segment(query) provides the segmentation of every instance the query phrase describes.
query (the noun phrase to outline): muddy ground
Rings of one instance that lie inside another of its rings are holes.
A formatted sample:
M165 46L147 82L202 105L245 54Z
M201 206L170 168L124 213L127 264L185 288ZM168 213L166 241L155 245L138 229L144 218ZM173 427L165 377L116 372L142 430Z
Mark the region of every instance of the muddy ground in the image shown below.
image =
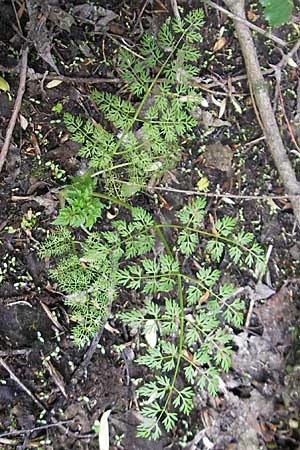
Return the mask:
M231 20L214 9L205 7L205 25L203 31L201 71L202 94L209 105L199 118L196 147L184 151L180 164L167 179L160 180L161 184L182 190L194 190L200 175L209 179L209 191L233 194L240 196L257 195L261 199L233 198L224 202L219 198L208 198L211 214L231 214L238 218L241 225L254 232L258 241L269 251L268 268L259 286L237 272L235 284L248 289L246 319L251 298L256 298L249 328L236 330L232 368L223 377L217 397L212 399L205 391L197 399L194 410L188 420L182 419L174 430L155 443L135 438L135 428L139 418L134 379L147 377L147 369L135 366L128 333L112 315L90 363L80 372L87 349L77 349L70 338L71 323L61 295L56 292L48 277L45 264L37 255L37 248L57 214L59 206L58 191L82 164L76 156L79 147L70 140L62 119L64 111L86 116L96 114L88 97L91 87L114 92L120 89L120 85L98 80L118 76L118 68L108 64L124 40L134 46L145 29L156 29L174 11L168 1L48 1L0 1L0 73L10 85L10 92L0 91L0 141L2 145L19 83L17 68L24 35L29 35L28 5L38 7L38 25L31 33L26 90L4 169L0 177L0 356L5 364L0 366L0 448L81 449L99 449L96 423L105 410L112 409L109 421L111 450L174 449L256 450L263 449L300 449L299 261L300 257L299 234L290 204L286 199L271 199L266 196L283 194L283 188L262 136L250 95L242 57ZM282 68L280 86L272 74L268 75L271 96L284 141L298 176L300 159L293 140L300 143L296 121L300 102L299 55L295 53L291 64ZM145 205L156 214L167 215L187 201L183 193L162 192L158 200L148 193L138 195L136 201L141 206ZM261 65L265 70L279 63L283 54L275 43L257 34L255 40ZM293 44L299 37L300 11L295 8L294 22L273 32ZM258 4L247 5L248 18L261 27L266 27ZM48 85L56 71L67 78L59 85ZM202 5L198 1L179 2L185 11ZM121 297L116 304L116 310L131 299ZM227 98L225 111L220 115L220 103ZM117 350L125 343L127 352ZM93 78L92 82L83 82L81 78ZM238 108L231 99L237 98Z

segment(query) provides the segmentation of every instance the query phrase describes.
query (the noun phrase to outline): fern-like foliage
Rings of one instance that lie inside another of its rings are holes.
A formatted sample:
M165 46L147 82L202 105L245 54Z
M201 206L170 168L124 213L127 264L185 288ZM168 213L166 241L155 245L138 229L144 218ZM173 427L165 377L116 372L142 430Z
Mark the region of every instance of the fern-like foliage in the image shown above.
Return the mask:
M40 246L39 253L40 257L58 257L54 268L49 270L50 277L57 281L58 289L66 295L66 304L71 308L71 318L76 324L72 331L75 343L80 346L85 345L94 335L107 315L111 305L116 296L116 292L119 276L119 266L121 258L130 258L142 255L150 251L154 247L153 224L153 218L143 209L133 208L132 213L132 219L130 223L120 220L114 222L113 231L93 232L82 242L77 242L66 227L59 226ZM64 221L58 215L58 222Z
M197 47L203 22L202 10L194 10L183 19L168 20L163 24L157 36L144 35L136 52L121 50L119 65L120 75L126 86L131 99L93 90L92 98L105 118L105 127L67 114L64 119L75 141L81 144L80 155L89 161L91 168L83 177L74 177L63 193L64 206L55 221L57 228L40 247L40 256L54 258L50 274L63 294L73 322L72 333L75 343L81 347L90 340L110 313L111 307L120 290L135 290L142 306L137 309L122 312L119 316L126 326L139 329L147 344L146 349L137 359L137 363L148 366L153 376L137 390L145 420L138 428L139 437L158 439L162 427L171 432L181 415L189 415L193 407L193 398L199 389L206 389L212 396L217 393L220 373L229 369L231 352L231 328L242 326L244 315L244 300L237 297L234 286L224 281L218 266L223 257L232 265L252 269L263 261L263 252L251 233L237 227L235 218L228 217L218 218L211 232L205 225L208 221L206 200L199 197L178 210L173 224L157 224L148 212L141 208L132 208L121 199L133 194L135 185L143 185L149 179L174 166L180 157L182 141L192 139L196 121L190 114L191 110L201 99L199 92L188 83L192 76L197 75L199 54ZM111 220L111 228L105 231L91 231L104 206L99 197L124 205L131 211L131 219ZM87 232L87 237L79 241L67 227L76 228L80 226ZM173 230L171 242L166 241L163 233L164 227ZM101 184L106 190L105 194L96 192L100 183L96 175L102 175ZM124 181L131 183L129 190Z
M204 262L198 267L193 276L184 272L175 258L168 254L154 258L145 257L137 263L129 264L118 272L118 284L152 296L152 300L145 301L144 308L121 313L120 317L125 324L133 328L139 328L147 341L147 335L157 333L158 343L153 347L148 347L146 353L138 358L137 362L153 370L153 379L137 390L143 405L142 412L145 418L152 419L142 423L138 428L138 437L157 439L161 433L160 422L168 432L174 428L180 413L189 414L193 407L193 398L198 389L206 389L211 396L217 393L220 373L229 369L232 350L230 327L241 327L243 323L244 302L235 295L236 290L234 286L228 283L222 283L220 270ZM263 252L252 235L241 230L237 235L235 230L236 222L228 216L216 222L214 234L204 230L203 222L206 214L206 200L199 198L184 207L176 214L180 224L161 225L178 228L177 249L186 258L197 253L201 245L205 251L202 260L220 261L220 251L223 256L239 263L241 267L254 265L263 261ZM183 389L177 383L177 372L184 374L186 382ZM189 313L185 314L185 307L189 308ZM174 295L176 289L179 302ZM207 243L203 246L204 237Z
M80 345L87 343L107 316L119 289L132 289L147 299L140 308L118 314L125 325L140 330L147 340L149 335L155 334L157 338L138 359L137 363L147 366L153 373L152 379L138 389L143 414L148 420L138 427L138 436L157 439L161 433L161 423L167 431L172 430L180 414L189 414L193 407L193 398L198 389L206 389L212 396L217 393L220 373L229 369L231 350L231 327L240 327L243 323L244 302L235 295L235 288L231 284L222 282L222 274L216 265L222 256L243 267L252 267L263 260L263 252L252 235L240 229L237 234L235 220L227 216L216 222L214 233L204 228L206 217L206 201L201 198L197 198L177 212L177 224L156 224L150 214L142 208L131 208L131 220L114 220L110 231L93 232L83 241L77 242L64 227L58 227L56 233L49 236L40 248L40 255L56 257L56 264L49 274L57 281L58 287L66 296L66 302L71 312L71 319L76 323L72 331L75 342ZM173 255L161 232L166 226L177 230L177 241L171 242L178 251ZM165 246L166 252L155 252L157 236ZM193 267L192 255L197 255L198 265L186 273L185 266ZM187 381L183 387L178 382L179 372Z
M201 31L203 24L203 10L195 10L182 20L168 20L162 26L157 36L146 33L142 36L138 50L139 58L128 50L122 49L119 54L118 70L128 92L134 95L131 101L114 94L93 90L91 98L102 112L108 126L96 125L90 120L84 122L82 118L66 114L65 123L72 135L73 140L82 144L79 155L89 160L90 167L101 174L106 191L111 195L122 197L129 197L154 176L158 177L167 170L175 166L181 155L181 142L193 139L193 130L197 123L190 112L201 100L201 95L197 89L188 84L191 77L198 74L200 53L195 43L201 41ZM128 182L136 188L125 186L124 181Z

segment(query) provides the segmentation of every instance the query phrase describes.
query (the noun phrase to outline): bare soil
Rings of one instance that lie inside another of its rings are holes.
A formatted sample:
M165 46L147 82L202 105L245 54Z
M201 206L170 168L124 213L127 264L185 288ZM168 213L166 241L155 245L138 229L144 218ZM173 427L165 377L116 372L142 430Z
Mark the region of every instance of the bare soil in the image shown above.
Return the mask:
M249 328L236 330L232 368L223 377L218 396L212 399L205 391L197 398L195 409L188 420L182 419L170 435L165 434L157 443L135 438L135 427L139 420L134 380L147 377L148 371L132 362L135 355L128 332L112 315L91 361L75 384L74 375L81 366L87 350L75 347L70 337L71 324L61 295L55 291L48 278L45 262L37 257L37 245L45 236L59 208L58 190L80 169L82 163L76 156L79 146L71 142L63 123L63 112L98 117L88 97L92 86L114 92L121 88L118 84L96 80L118 76L118 68L106 61L115 61L116 51L124 40L134 46L143 31L150 28L155 31L172 12L171 3L158 1L49 1L34 0L25 3L37 8L40 27L32 33L25 95L4 170L0 177L0 358L31 393L26 392L4 366L0 364L0 449L99 449L98 437L93 424L110 408L110 441L112 450L177 449L251 450L266 449L300 449L300 437L299 268L300 252L299 235L289 201L281 199L271 200L265 196L283 194L283 189L263 139L249 91L243 61L231 20L205 6L205 26L203 31L201 85L208 107L199 112L199 127L196 131L197 141L194 148L185 150L178 168L161 181L161 185L183 190L194 190L199 177L208 177L209 191L238 195L229 199L209 197L209 209L213 217L227 213L238 218L241 225L254 232L259 242L271 251L266 275L259 286L236 270L234 284L248 289L247 309L254 294L256 300ZM0 20L0 72L9 84L12 97L16 95L19 80L17 69L23 40L20 29L26 36L29 18L24 2L2 0ZM295 123L299 105L299 66L287 65L282 71L280 86L270 74L268 79L277 119L296 171L299 176L299 161L286 119L290 121L295 138L300 146L298 129ZM157 201L148 193L137 195L135 202L162 217L170 217L187 199L182 193L161 191ZM281 50L272 42L257 34L256 43L261 66L267 69L281 60ZM1 145L14 103L7 92L0 91L0 141ZM284 39L299 39L298 30L300 11L296 10L296 26L289 25L275 32ZM257 4L247 5L248 17L260 26L266 27ZM71 78L54 87L47 86L56 69L63 75ZM123 293L114 307L116 311L132 300ZM186 11L201 6L197 1L179 2ZM224 113L220 114L221 101L227 99ZM216 50L216 44L221 37L225 38L222 46ZM283 97L285 113L278 95L279 88ZM94 83L82 82L81 78L94 78ZM259 195L260 199L242 198L249 195ZM226 276L227 263L223 262L221 268ZM299 57L296 53L292 58L299 65ZM124 344L126 351L117 350Z

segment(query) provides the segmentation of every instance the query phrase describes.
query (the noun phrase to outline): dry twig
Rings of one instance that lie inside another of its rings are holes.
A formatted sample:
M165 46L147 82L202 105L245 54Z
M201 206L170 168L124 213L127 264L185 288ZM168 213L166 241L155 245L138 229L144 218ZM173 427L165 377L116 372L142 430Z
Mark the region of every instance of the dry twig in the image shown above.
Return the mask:
M44 410L45 408L43 404L38 400L36 398L32 393L21 381L10 368L4 360L0 356L0 363L3 367L9 374L12 380L13 379L19 386L34 402L40 409Z
M177 0L170 0L171 8L172 6L173 13L176 18L180 19L180 14L178 9Z
M210 0L202 0L203 2L212 7L220 11L229 17L230 17L236 21L246 25L247 26L260 34L261 34L277 43L279 45L285 47L288 45L287 42L284 41L273 34L263 29L248 21L245 16L244 13L240 14L239 14L235 11L233 11L229 5L230 1L229 3L224 0L230 10L231 11L229 11Z
M0 155L0 171L1 173L8 152L12 136L16 122L21 106L23 96L25 89L27 68L28 50L28 46L22 51L22 56L20 68L20 79L18 91L16 100L14 106L13 111L7 130L4 143Z
M5 437L13 436L17 436L23 434L30 434L34 432L43 431L52 428L59 427L62 425L69 424L73 422L73 420L65 420L67 421L54 422L56 423L42 425L37 427L34 427L29 429L25 429L17 430L0 434L0 438Z
M84 372L91 360L96 350L103 333L105 327L105 323L95 335L90 345L90 346L85 354L82 362L77 368L72 375L71 384L66 388L67 394L73 386L77 384L82 377Z
M207 192L202 192L194 190L187 190L168 187L155 186L151 186L151 190L158 191L170 192L190 196L201 196L211 198L230 198L240 200L284 200L288 200L292 198L300 201L300 194L282 195L246 195L225 193ZM121 183L129 186L141 188L146 188L143 184L132 183L124 181L121 181ZM14 199L18 200L24 199L24 197L15 197L14 195ZM263 138L259 138L260 141ZM31 198L34 199L33 195Z
M283 143L272 108L267 86L262 74L253 40L248 25L236 19L233 19L243 55L247 71L249 82L252 86L256 102L264 129L264 135L274 162L287 193L290 197L295 217L300 228L300 197L292 197L292 195L300 195L300 184L297 179ZM245 19L245 0L223 0L232 13Z

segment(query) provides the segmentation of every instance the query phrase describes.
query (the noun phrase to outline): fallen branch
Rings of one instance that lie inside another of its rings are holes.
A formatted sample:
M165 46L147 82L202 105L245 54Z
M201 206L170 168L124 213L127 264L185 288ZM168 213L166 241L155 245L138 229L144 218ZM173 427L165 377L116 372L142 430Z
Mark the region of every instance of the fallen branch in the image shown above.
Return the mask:
M224 1L231 11L229 11L224 8L220 6L216 3L210 0L202 0L203 2L212 7L218 10L234 20L246 25L250 28L269 39L273 40L274 42L283 47L285 47L289 44L287 42L278 37L266 30L264 30L256 25L248 21L245 16L244 11L240 14L233 10L225 0Z
M156 191L168 192L172 193L176 193L188 196L200 196L210 198L230 198L238 200L253 200L257 201L264 200L289 200L292 198L300 200L300 194L282 195L272 195L264 194L250 195L236 194L216 192L202 192L195 190L191 190L179 189L171 187L151 186L151 190ZM25 200L34 200L34 195L32 196L12 196L11 199L12 201ZM145 185L141 184L128 182L124 181L119 182L123 184L131 187L135 187L141 189L145 188ZM150 191L149 187L148 189L149 193Z
M23 96L25 91L26 77L27 70L28 50L28 46L22 51L22 56L20 68L20 79L18 91L16 100L14 106L13 111L7 130L4 143L0 155L0 171L1 173L8 152L14 129L16 122L21 106Z
M72 376L71 382L67 389L67 392L70 392L74 386L76 386L79 381L81 380L85 370L90 362L96 350L103 333L105 325L104 323L95 335L90 345L90 346L85 354L82 362L81 363L73 373Z
M119 83L121 79L117 78L103 78L93 77L89 78L85 77L72 77L60 75L48 75L36 73L30 76L29 77L30 81L40 80L44 79L45 80L56 80L68 83L89 84L93 84L114 83Z
M263 125L265 138L274 162L286 191L290 198L296 220L300 228L300 198L292 196L300 194L300 184L297 179L282 140L274 115L268 91L267 83L265 81L262 74L253 40L248 25L233 18L237 35L243 55L246 67L249 82L252 86L255 99ZM245 19L245 0L224 0L224 2L233 14Z
M28 435L34 433L32 432L37 432L47 430L51 428L60 427L60 425L63 425L73 423L74 420L66 420L64 421L60 421L55 423L42 425L40 426L27 429L23 429L7 432L0 434L0 438L13 436L17 436L22 434L26 434Z
M75 77L60 75L48 75L46 71L46 73L39 73L35 72L32 68L28 68L28 77L29 81L43 80L43 81L47 80L51 81L52 80L56 80L68 83L87 84L93 84L114 83L118 83L121 81L120 78L115 78L93 77ZM8 67L0 65L0 71L8 73L19 73L20 69L19 64L13 67Z
M9 374L12 380L14 380L19 386L33 401L40 409L44 410L45 408L44 406L32 393L22 382L15 374L10 368L3 358L0 357L0 364Z

